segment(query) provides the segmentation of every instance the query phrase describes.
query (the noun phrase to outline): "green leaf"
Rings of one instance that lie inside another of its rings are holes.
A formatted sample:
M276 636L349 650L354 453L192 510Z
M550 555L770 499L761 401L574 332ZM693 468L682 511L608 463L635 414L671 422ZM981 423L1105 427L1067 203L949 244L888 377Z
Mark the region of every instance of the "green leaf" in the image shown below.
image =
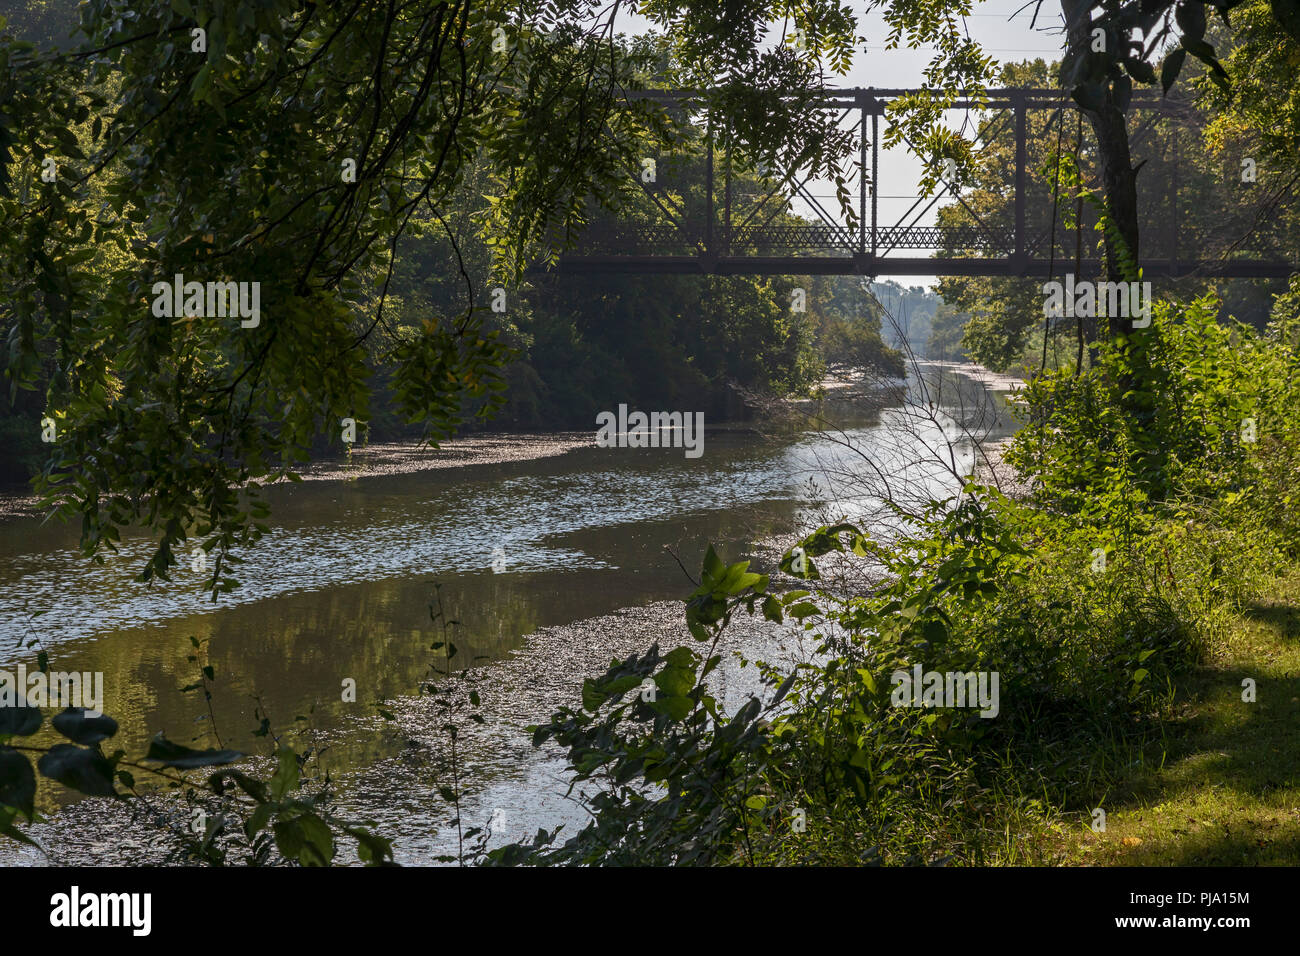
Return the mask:
M118 729L118 724L113 718L103 715L88 717L84 708L71 706L51 719L51 724L54 729L64 736L79 744L90 745L96 744L115 735Z
M941 620L932 618L925 621L922 627L922 635L925 640L934 644L940 644L946 642L949 633L947 625Z
M1230 91L1227 73L1217 59L1213 46L1201 40L1195 40L1184 37L1181 44L1187 51L1211 68L1210 77L1225 93Z
M594 680L588 678L583 681L582 694L582 705L585 710L595 713L608 697L599 690Z
M277 821L272 827L277 847L285 857L295 860L305 866L327 866L334 856L333 836L327 824L315 814L307 813L291 819Z
M648 706L667 716L675 722L685 719L694 709L696 703L692 698L683 696L671 696L660 698Z
M688 629L694 638L700 641L708 641L712 636L711 632L702 624L698 621L693 619L688 619ZM584 707L586 701L584 697Z
M1300 0L1270 0L1270 8L1275 19L1282 28L1293 40L1300 42Z
M277 751L278 763L277 768L270 782L270 792L272 799L278 801L283 799L286 794L298 788L300 776L300 767L296 753L287 747L282 747Z
M1189 37L1193 40L1201 40L1204 36L1206 28L1206 16L1203 4L1197 0L1183 0L1175 9L1175 19L1182 31L1184 38Z
M874 695L877 691L877 684L870 670L865 668L858 668L857 671L868 691Z
M260 781L256 780L237 770L228 769L212 774L209 778L209 785L214 793L221 794L225 792L225 783L227 779L234 781L238 787L260 804L269 800L266 786Z
M182 769L189 769L230 764L244 757L243 753L227 749L218 750L214 749L199 751L168 741L161 733L152 738L145 760L158 762L166 766Z
M4 835L24 844L39 848L37 844L14 826L13 823L19 812L16 808L11 808L0 806L0 835Z
M1123 60L1124 65L1129 75L1141 83L1152 85L1157 82L1156 74L1152 65L1144 60L1130 57Z
M702 569L702 577L704 580L715 581L719 580L726 570L721 560L716 553L712 545L709 545L703 560Z
M797 670L791 672L778 687L773 697L772 704L780 703L785 697L793 685L797 676Z
M269 803L261 803L254 810L245 823L244 829L246 834L250 839L263 830L267 824L274 809L273 805Z
M0 705L0 736L29 736L35 733L41 726L43 718L39 709L28 706L24 702L11 705Z
M37 765L41 774L79 792L92 796L117 796L113 781L114 771L112 763L95 751L78 747L71 744L57 744L41 757Z
M34 799L36 787L35 774L28 759L22 754L10 748L0 747L0 803L16 808L31 820L34 813Z
M1186 50L1179 48L1168 54L1163 62L1161 72L1161 83L1163 92L1167 94L1179 75L1186 58Z
M391 863L393 858L391 841L378 836L362 828L344 827L344 832L354 837L358 843L358 857L363 863L373 866Z
M698 656L688 647L683 646L675 649L664 657L665 666L676 668L686 668L693 669L698 661Z
M654 676L654 682L663 693L671 697L685 697L695 686L695 672L693 668L679 667L667 667Z

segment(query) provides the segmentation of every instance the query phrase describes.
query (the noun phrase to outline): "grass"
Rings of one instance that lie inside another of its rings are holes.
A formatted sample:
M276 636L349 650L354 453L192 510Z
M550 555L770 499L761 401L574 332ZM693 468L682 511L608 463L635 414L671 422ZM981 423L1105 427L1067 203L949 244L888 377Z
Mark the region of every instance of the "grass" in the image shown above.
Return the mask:
M1300 864L1300 569L1277 582L1270 598L1245 608L1236 620L1221 658L1185 677L1166 726L1166 752L1122 775L1108 802L1105 833L1094 833L1086 820L1057 828L1059 842L1051 856L1064 865L1211 866ZM1255 680L1256 701L1243 702L1243 679Z

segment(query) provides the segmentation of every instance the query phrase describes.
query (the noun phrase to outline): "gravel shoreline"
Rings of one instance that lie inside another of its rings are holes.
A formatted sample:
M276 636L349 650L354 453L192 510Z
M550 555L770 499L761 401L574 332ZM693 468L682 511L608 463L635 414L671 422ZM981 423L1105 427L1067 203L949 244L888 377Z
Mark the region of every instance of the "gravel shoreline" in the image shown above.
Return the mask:
M982 456L976 458L977 478L982 483L994 486L1009 498L1022 499L1028 496L1032 490L1029 483L1021 479L1014 468L1002 457L1012 438L1006 438L982 445Z
M394 475L467 466L527 461L562 455L572 450L594 445L594 433L586 431L549 433L502 433L480 434L445 441L439 448L410 443L382 443L365 445L354 449L349 458L316 460L301 466L298 472L303 481L323 481ZM38 499L18 487L0 490L0 517L39 515Z

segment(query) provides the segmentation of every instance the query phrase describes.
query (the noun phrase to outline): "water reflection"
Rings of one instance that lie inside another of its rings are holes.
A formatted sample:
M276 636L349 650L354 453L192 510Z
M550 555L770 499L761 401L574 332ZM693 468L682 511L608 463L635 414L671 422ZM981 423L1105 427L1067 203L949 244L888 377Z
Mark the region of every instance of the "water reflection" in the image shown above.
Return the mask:
M795 529L802 513L819 498L847 509L870 504L854 478L864 450L884 463L908 451L883 441L892 411L848 422L849 446L808 433L765 438L751 432L710 432L702 459L686 460L677 449L580 449L554 458L400 475L291 485L271 491L273 527L238 569L242 587L215 603L182 571L174 584L132 582L149 542L124 534L121 553L93 566L76 549L76 529L19 517L0 522L0 662L34 659L25 637L37 636L57 669L104 672L107 710L122 724L114 745L139 755L157 730L180 742L210 745L217 731L224 745L252 751L265 748L252 734L259 706L281 731L308 713L328 748L326 765L349 779L347 799L361 812L381 814L399 836L406 859L425 861L448 845L429 804L428 763L405 758L410 740L437 749L437 721L414 693L431 661L430 580L440 580L457 627L458 664L494 663L487 724L466 746L471 811L482 816L500 808L512 826L535 830L539 820L581 822L581 813L565 800L556 755L535 754L518 728L543 716L618 652L682 639L679 599L691 588L667 547L693 569L710 541L736 556ZM180 692L208 664L216 675L211 717L200 697ZM790 636L758 631L748 636L776 653ZM397 731L386 730L374 707L381 700L398 713ZM356 702L343 702L343 683L356 681ZM494 549L505 555L504 572L492 571ZM45 808L60 790L41 788ZM189 638L205 642L197 655ZM722 678L743 681L731 668Z

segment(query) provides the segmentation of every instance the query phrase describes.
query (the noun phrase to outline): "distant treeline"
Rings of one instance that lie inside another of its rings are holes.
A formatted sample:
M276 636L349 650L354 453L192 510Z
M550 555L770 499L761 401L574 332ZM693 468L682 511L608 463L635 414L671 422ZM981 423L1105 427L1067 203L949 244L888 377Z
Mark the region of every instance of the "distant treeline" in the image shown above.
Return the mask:
M882 306L860 279L848 277L654 276L563 276L533 271L523 283L496 279L501 271L483 225L505 172L482 160L465 179L449 215L421 211L395 250L391 275L378 272L371 283L349 293L358 319L376 326L366 346L374 387L370 409L357 409L362 441L416 439L425 432L398 412L395 353L421 328L460 321L470 307L509 350L502 374L506 386L504 406L488 419L471 418L467 428L525 430L592 428L597 413L623 404L648 409L704 411L710 420L743 418L748 412L742 395L807 396L831 368L867 368L887 377L903 374L902 354L882 340ZM41 468L49 448L41 443L40 422L47 410L44 387L0 395L0 437L10 452L0 463L0 482L23 481ZM0 4L8 23L4 31L45 47L65 39L78 22L75 2ZM661 186L675 197L698 195L704 186L704 147L688 133ZM770 206L785 221L798 222L777 183L737 156L734 181L737 194L776 195ZM650 201L619 212L593 211L592 223L658 222L659 208ZM340 449L337 424L321 418L316 450ZM50 356L39 385L47 385L54 370ZM146 289L157 276L141 275ZM275 323L272 310L262 320Z

